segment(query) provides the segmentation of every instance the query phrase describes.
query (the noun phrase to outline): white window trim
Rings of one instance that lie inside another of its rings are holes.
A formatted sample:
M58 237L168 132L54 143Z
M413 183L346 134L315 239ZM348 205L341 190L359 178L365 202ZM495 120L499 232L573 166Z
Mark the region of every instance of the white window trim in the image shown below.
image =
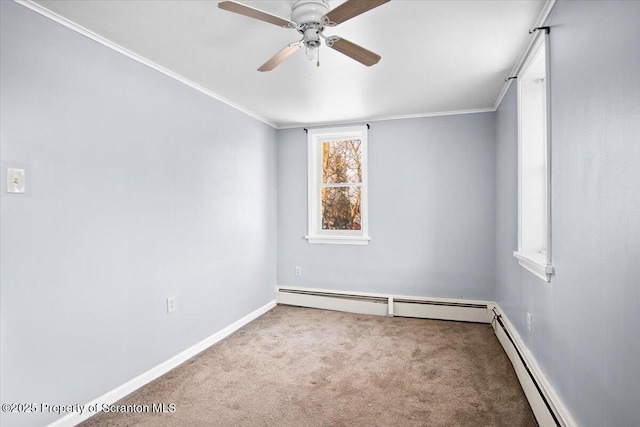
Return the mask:
M520 251L516 251L512 254L519 260L519 264L524 268L532 273L538 277L548 282L550 281L550 278L554 271L552 266L538 259L536 259L538 254L524 253L518 252Z
M370 238L368 231L368 132L367 126L312 129L308 131L308 233L305 237L309 243L322 244L368 245ZM321 153L319 140L332 138L356 138L361 139L362 161L361 230L322 230L321 223L320 196L319 192L321 180L320 159Z
M544 281L549 282L554 271L551 254L552 243L551 222L551 142L550 83L549 38L546 31L539 31L525 61L518 74L517 96L518 110L518 250L512 253L518 260L520 265ZM547 247L544 254L524 252L522 250L522 157L522 142L521 91L520 78L526 71L542 45L545 45L546 79L546 138L545 142L546 162L545 166L546 212Z

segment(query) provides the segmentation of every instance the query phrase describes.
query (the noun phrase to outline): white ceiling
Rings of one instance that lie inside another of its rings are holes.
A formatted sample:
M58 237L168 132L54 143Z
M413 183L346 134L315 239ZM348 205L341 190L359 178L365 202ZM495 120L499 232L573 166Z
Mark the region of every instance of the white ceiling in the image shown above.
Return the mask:
M323 45L320 52L321 67L306 59L303 48L271 72L261 73L256 69L286 45L301 38L297 32L218 9L216 0L140 1L95 0L89 1L35 0L36 8L40 6L188 80L258 118L278 128L484 110L493 110L509 74L529 40L528 30L534 26L545 5L545 0L464 1L394 0L325 32L341 36L381 55L381 62L369 68ZM291 1L246 1L240 2L289 19ZM333 9L343 1L328 1Z

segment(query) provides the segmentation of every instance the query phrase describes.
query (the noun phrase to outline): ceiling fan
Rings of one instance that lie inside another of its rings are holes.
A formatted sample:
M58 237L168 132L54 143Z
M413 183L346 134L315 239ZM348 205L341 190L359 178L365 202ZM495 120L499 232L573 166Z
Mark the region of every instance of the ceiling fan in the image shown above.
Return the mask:
M355 60L367 66L375 65L382 57L339 36L326 36L322 33L326 27L333 27L352 18L386 3L391 0L348 0L331 11L327 0L298 0L293 2L292 7L291 19L289 20L234 1L223 1L218 4L219 8L286 28L294 29L303 35L301 40L289 44L260 67L258 71L269 71L273 69L303 46L305 46L307 57L311 60L316 60L319 67L319 47L323 38L327 46L350 57Z

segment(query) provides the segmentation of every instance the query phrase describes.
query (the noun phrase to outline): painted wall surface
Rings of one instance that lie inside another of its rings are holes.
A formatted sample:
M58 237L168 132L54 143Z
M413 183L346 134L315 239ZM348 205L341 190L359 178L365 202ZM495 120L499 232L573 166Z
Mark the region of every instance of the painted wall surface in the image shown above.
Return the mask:
M21 403L83 404L120 385L209 336L272 300L276 283L276 237L277 134L274 129L145 66L96 43L13 2L1 1L1 176L1 401ZM40 426L59 418L57 414L4 415L2 426ZM26 195L6 194L6 167L26 167ZM177 310L168 316L165 298L171 294L177 298Z
M556 271L550 283L545 283L521 268L511 253L517 248L517 122L515 84L511 88L497 113L497 192L496 231L497 299L580 426L623 426L640 425L640 236L640 23L640 2L589 2L559 1L548 20L550 26L552 137L552 206L553 264ZM526 311L533 314L533 327L530 333L526 327Z
M303 238L307 233L307 137L303 129L279 130L278 219L278 285L284 285L417 296L445 297L493 300L495 285L494 275L495 207L495 140L494 113L484 113L441 117L373 122L369 134L369 215L371 240L369 246L310 244ZM302 267L302 277L294 276L295 265Z

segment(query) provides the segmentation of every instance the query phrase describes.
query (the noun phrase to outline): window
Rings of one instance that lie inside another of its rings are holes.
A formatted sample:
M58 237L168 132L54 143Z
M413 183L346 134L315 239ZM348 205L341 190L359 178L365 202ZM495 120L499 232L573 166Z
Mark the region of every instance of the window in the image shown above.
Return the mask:
M353 244L364 245L368 244L367 177L367 126L308 130L308 233L306 237L309 243L342 244Z
M518 92L518 205L518 249L514 254L522 266L545 281L549 281L553 270L551 263L550 194L550 137L549 114L548 46L548 36L541 30L517 78Z

